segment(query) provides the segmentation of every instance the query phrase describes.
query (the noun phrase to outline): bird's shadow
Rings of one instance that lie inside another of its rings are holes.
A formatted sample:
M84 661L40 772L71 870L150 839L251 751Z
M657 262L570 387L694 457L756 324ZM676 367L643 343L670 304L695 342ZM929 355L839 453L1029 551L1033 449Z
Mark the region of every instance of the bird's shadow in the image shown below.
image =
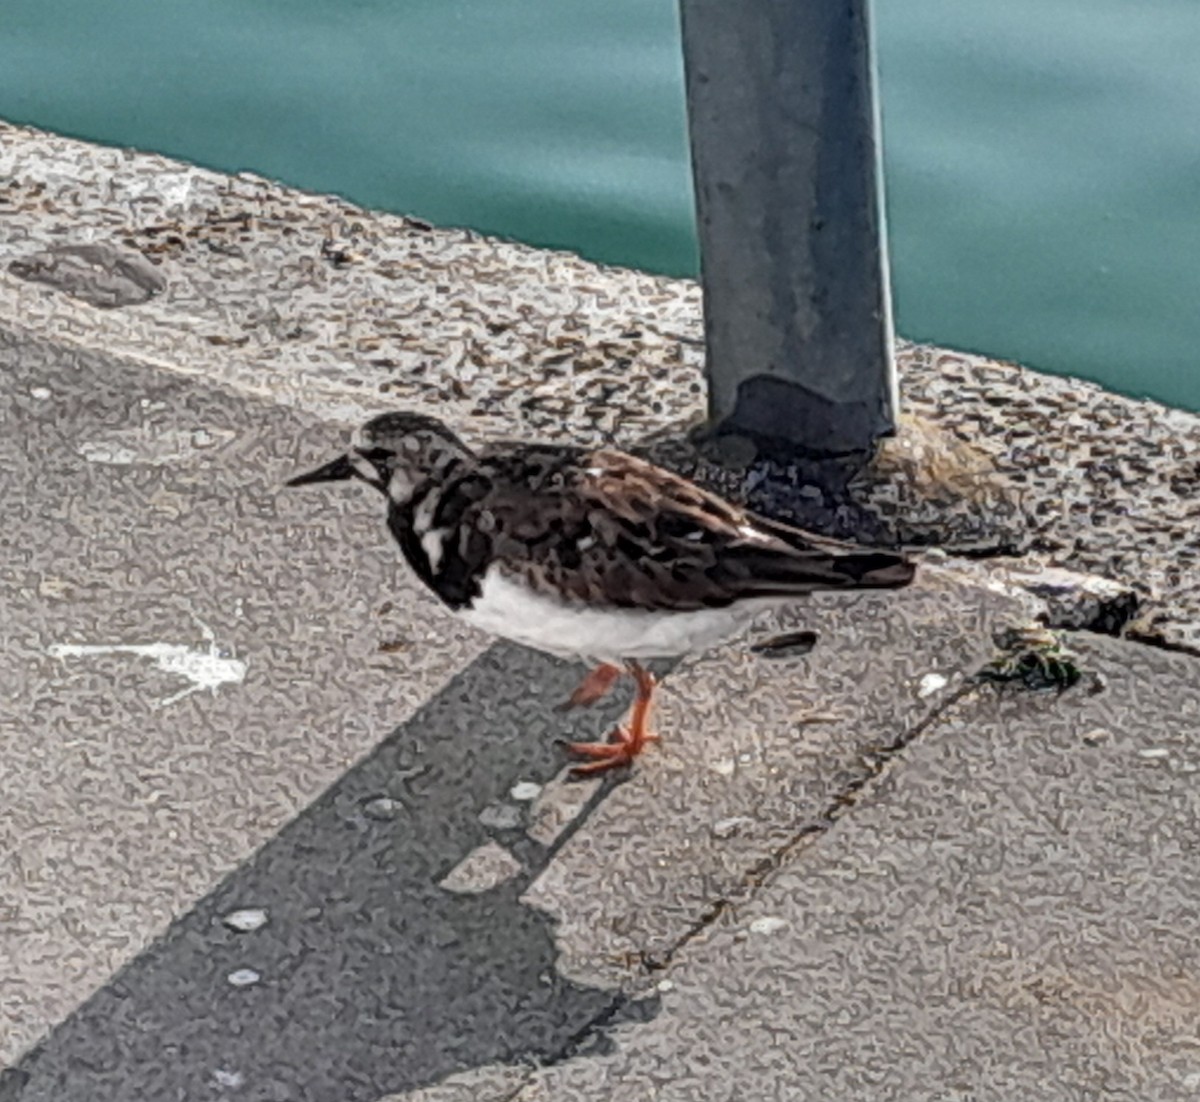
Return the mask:
M563 717L550 706L567 696L583 671L511 644L493 646L230 875L0 1077L2 1102L92 1102L99 1098L190 1099L228 1095L245 1101L365 1102L431 1083L457 1071L529 1057L545 1062L563 1057L598 1022L620 1011L620 995L571 983L558 975L550 918L520 902L521 895L554 854L527 837L509 789L518 781L545 782L559 771L564 761L553 737L596 738L617 718L627 698L621 691L593 709ZM437 885L465 856L490 838L505 846L524 864L518 876L479 894L454 894ZM246 908L266 911L267 924L244 933L227 927L222 916ZM488 808L506 808L504 816L479 816Z

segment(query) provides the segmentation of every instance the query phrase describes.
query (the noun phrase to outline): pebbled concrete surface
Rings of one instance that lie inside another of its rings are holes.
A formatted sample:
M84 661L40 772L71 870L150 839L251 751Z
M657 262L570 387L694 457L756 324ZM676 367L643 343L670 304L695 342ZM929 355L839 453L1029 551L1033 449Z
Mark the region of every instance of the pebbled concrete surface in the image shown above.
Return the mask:
M282 491L282 479L326 452L337 426L117 359L4 336L0 458L14 510L0 590L4 626L3 779L4 896L2 1001L5 1072L0 1098L195 1097L234 1088L242 1098L373 1099L500 1063L499 1083L510 1083L513 1066L563 1058L599 1022L646 1014L625 997L723 901L738 896L793 838L824 819L842 791L871 773L862 756L920 724L990 651L990 632L1028 609L1013 599L950 583L814 603L799 616L821 639L800 662L758 660L735 648L683 666L666 679L660 721L665 741L625 785L564 785L555 737L596 737L617 717L622 701L566 719L552 710L583 672L459 628L407 579L367 494ZM213 667L233 673L209 690L202 678ZM921 695L929 673L946 678L939 692Z
M0 311L9 328L187 373L226 380L265 399L351 420L389 406L414 405L442 412L469 437L498 435L631 444L658 432L674 440L704 417L703 330L697 284L587 263L577 258L357 208L333 197L309 195L245 174L230 178L151 154L106 148L0 123ZM979 356L902 342L897 359L906 425L857 497L886 518L889 534L908 542L1027 548L1046 563L1138 585L1147 601L1132 631L1140 638L1200 652L1200 416ZM109 246L156 265L167 287L148 302L123 309L102 309L9 273L9 267L64 245ZM838 516L813 498L800 468L747 458L732 477L685 447L666 447L679 466L762 509L815 524Z
M181 913L164 933L58 1024L8 1072L8 1097L21 1099L204 1098L224 1087L250 1099L372 1100L481 1065L555 1056L612 1004L611 992L575 983L555 971L555 947L549 920L518 900L523 888L554 852L525 842L519 827L494 837L522 864L517 878L480 894L449 891L440 884L454 865L493 836L478 818L482 808L505 798L515 778L547 779L558 765L548 707L531 702L528 685L566 693L576 672L509 647L486 651L414 715ZM244 907L264 910L269 921L247 933L227 928L223 918Z
M281 480L313 455L314 420L98 355L65 354L46 345L0 336L0 494L6 502L0 571L0 742L0 831L5 859L0 866L0 960L0 1059L11 1060L32 1041L299 812L489 645L486 637L433 620L434 607L398 567L376 517L351 496L320 501L280 491ZM168 647L191 655L193 672L208 656L245 675L173 700L197 684L149 655L120 651L52 656L60 647ZM403 608L403 615L379 614L387 600Z
M599 735L623 704L565 719L552 710L583 671L457 630L399 570L368 497L279 493L281 478L323 452L334 425L126 362L4 338L0 454L16 521L5 529L3 757L3 976L4 1102L114 1097L350 1100L952 1098L1184 1098L1200 1081L1191 1023L1198 964L1193 947L1194 735L1200 716L1197 660L1112 641L1075 644L1106 687L1039 696L970 683L997 626L1029 616L1029 603L951 570L934 571L910 591L822 600L765 628L802 623L820 636L806 657L772 662L731 646L669 671L659 721L665 738L625 784L562 787L555 738ZM245 676L175 700L188 679L142 652L50 656L54 644L140 646L159 641L245 664Z

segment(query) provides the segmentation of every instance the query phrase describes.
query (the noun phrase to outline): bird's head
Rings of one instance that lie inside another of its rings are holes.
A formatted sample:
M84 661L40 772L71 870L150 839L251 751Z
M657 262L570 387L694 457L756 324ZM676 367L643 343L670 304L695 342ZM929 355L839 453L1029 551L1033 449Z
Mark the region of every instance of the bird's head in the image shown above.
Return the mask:
M440 419L411 412L392 412L372 418L359 429L349 450L323 466L290 479L286 485L293 486L356 478L373 486L398 505L409 501L418 486L441 473L454 462L472 458L472 453Z

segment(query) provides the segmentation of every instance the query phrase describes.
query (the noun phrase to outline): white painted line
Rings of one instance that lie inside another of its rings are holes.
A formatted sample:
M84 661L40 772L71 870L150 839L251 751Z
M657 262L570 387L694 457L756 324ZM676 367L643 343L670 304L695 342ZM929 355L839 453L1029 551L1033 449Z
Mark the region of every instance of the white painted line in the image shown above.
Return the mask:
M932 672L922 676L918 690L918 696L924 698L934 694L943 688L948 683L948 679L945 675L936 672Z

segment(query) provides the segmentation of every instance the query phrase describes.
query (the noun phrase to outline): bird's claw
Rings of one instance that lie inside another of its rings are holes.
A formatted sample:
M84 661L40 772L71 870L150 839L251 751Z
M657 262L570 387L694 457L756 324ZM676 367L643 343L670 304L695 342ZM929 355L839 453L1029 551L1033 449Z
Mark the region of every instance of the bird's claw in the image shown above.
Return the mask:
M588 776L629 765L642 750L647 742L657 741L658 735L646 733L639 737L627 727L619 726L611 732L607 742L568 742L564 744L568 751L578 756L590 759L587 763L575 766L571 771L573 776L580 777Z

